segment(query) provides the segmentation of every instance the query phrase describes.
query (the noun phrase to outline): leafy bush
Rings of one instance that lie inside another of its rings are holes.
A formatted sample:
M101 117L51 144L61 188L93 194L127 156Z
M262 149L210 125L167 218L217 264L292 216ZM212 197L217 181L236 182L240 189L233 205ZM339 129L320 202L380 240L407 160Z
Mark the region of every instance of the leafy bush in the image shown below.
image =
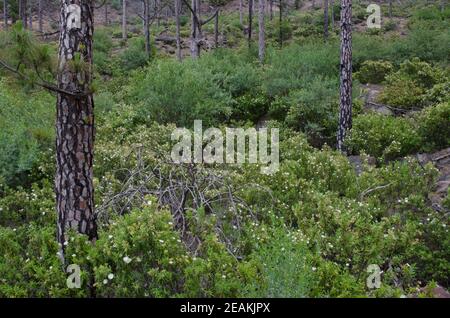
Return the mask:
M378 84L384 81L385 77L394 69L391 63L387 61L366 61L362 63L361 67L355 76L361 83L367 83Z
M426 151L439 150L450 146L450 102L446 102L435 106L428 107L421 111L417 116L418 132L424 142L423 149Z
M414 128L413 124L409 119L403 118L398 118L377 114L368 114L356 117L353 122L353 126L349 136L346 142L350 150L357 153L364 152L381 160L392 160L410 154L419 149L421 140Z
M398 71L386 77L387 86L380 95L380 100L387 104L403 108L411 108L423 106L426 102L425 97L426 91L430 89L435 85L448 82L448 78L442 70L425 62L422 62L418 59L413 59L402 63Z
M120 57L122 64L122 68L127 71L133 70L146 65L148 63L149 59L145 52L145 42L143 38L139 37L137 38L133 38L129 40L129 45L127 49L120 55Z

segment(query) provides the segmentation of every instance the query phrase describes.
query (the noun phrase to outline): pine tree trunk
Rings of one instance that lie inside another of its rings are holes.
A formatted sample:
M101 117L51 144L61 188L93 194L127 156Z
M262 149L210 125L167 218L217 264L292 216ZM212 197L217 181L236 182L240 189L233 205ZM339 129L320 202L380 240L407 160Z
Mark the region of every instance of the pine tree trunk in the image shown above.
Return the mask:
M177 46L176 52L177 58L180 62L182 60L181 51L181 46L180 29L181 27L180 22L181 4L181 0L175 0L175 9L176 29L176 48Z
M388 15L389 13L389 18L392 18L392 0L389 0L389 12Z
M279 44L281 49L283 45L283 31L282 27L283 15L283 5L282 0L279 0Z
M331 14L331 29L334 30L335 23L334 14L334 0L330 0Z
M93 95L89 92L92 80L92 49L93 27L93 0L61 0L59 49L58 56L58 72L57 79L59 89L79 94L76 97L66 93L57 93L56 148L56 168L55 183L58 235L57 239L63 249L64 243L67 239L67 230L72 229L88 236L90 240L95 240L97 236L97 228L94 214L93 185L93 153L94 131ZM74 2L81 8L80 28L73 27L69 30L69 16L66 12L67 7ZM72 62L76 54L84 65L78 69L74 67Z
M252 27L253 9L253 0L248 0L249 4L248 13L248 45L250 48L252 37Z
M269 0L269 4L270 18L271 22L273 19L273 0Z
M127 0L122 0L122 39L125 41L127 41Z
M240 24L243 25L243 0L239 0L239 14Z
M352 15L352 0L341 0L341 36L340 59L340 101L339 124L337 139L337 149L343 152L347 152L344 146L345 137L348 131L352 126L352 29L351 19Z
M40 33L43 33L43 19L42 8L43 10L42 4L43 0L39 0L38 3L38 28Z
M145 49L146 56L150 58L150 52L151 48L150 39L150 0L143 0L144 28Z
M264 22L265 16L265 0L259 0L259 39L258 37L259 45L259 50L258 54L260 63L264 63L265 53L265 20Z
M219 27L219 11L217 11L217 12L214 19L214 43L216 48L220 45L218 45Z
M328 4L329 6L328 0L324 0L324 40L327 41L328 39Z
M3 0L3 8L4 24L4 28L7 29L8 27L8 7L7 0Z
M104 25L107 26L108 24L108 5L106 1L104 4L104 20L105 18Z
M31 0L30 1L28 9L28 15L29 29L31 30L33 29L32 16L32 5Z
M191 27L191 57L194 58L198 58L200 55L200 49L201 45L200 41L201 37L201 26L199 23L198 18L200 17L199 12L199 6L200 4L198 0L192 0L191 5L193 12L191 12L191 22L192 20Z
M22 22L22 24L23 28L27 29L28 25L27 12L27 0L19 0L19 16Z

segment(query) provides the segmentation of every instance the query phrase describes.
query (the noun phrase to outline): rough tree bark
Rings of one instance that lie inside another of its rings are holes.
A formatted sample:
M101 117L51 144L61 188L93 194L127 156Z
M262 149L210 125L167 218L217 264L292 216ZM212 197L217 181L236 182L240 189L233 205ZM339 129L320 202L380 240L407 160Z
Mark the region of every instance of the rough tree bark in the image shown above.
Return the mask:
M125 42L127 39L127 0L122 0L122 38Z
M265 16L265 0L259 0L259 36L258 40L259 44L259 49L258 53L260 64L264 63L265 51L265 20L264 22Z
M348 131L352 126L352 29L351 19L352 15L352 0L341 0L341 36L340 59L340 100L339 123L337 138L337 149L343 152L347 152L344 146L345 137Z
M181 0L175 0L175 10L176 30L176 48L177 46L176 52L177 58L180 62L182 60L181 51L181 44L180 29L181 27L180 22L181 4Z
M329 5L328 0L324 0L324 40L327 41L328 39L328 7Z
M249 5L248 12L248 45L250 48L252 37L252 27L253 9L253 0L248 0Z
M92 79L92 49L93 27L93 0L60 0L60 30L58 60L58 71L57 80L59 89L74 93L72 94L57 92L56 149L56 167L55 182L57 221L58 228L57 238L63 250L67 229L73 229L80 233L85 234L92 240L97 239L97 228L94 214L93 161L94 123L93 96L90 90ZM71 5L78 5L81 13L80 23L74 25L73 15L68 12Z

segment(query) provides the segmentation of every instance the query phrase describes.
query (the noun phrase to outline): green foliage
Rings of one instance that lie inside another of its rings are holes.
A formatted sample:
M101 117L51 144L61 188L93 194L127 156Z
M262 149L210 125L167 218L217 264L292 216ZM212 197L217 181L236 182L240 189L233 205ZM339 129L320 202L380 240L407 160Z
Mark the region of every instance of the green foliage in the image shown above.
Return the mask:
M149 58L145 52L145 42L143 38L139 37L136 37L129 40L129 44L125 51L122 52L119 57L123 68L126 72L132 70L145 66L149 62Z
M45 151L53 146L53 141L54 101L50 95L44 92L31 92L27 94L19 89L7 85L5 79L0 79L0 177L4 179L7 184L14 185L27 185L31 180L27 175L38 162L41 154Z
M423 149L426 151L439 150L450 146L450 102L446 102L435 106L428 107L421 111L417 116L418 132L424 142Z
M394 69L391 63L387 61L366 61L362 63L362 64L359 70L355 75L355 76L361 83L365 84L367 83L378 84L384 81L385 77Z
M377 114L367 114L356 117L353 122L353 126L349 137L346 142L350 150L358 153L362 151L381 160L392 160L410 154L419 149L421 140L414 128L413 124L409 119L403 118L398 118Z
M426 91L432 89L434 85L446 83L450 80L441 69L432 66L426 62L422 62L418 59L413 59L402 63L398 71L387 76L386 81L388 85L381 94L380 99L381 101L390 105L405 108L415 108L420 107L427 103L426 96ZM438 90L435 90L439 93L445 93Z

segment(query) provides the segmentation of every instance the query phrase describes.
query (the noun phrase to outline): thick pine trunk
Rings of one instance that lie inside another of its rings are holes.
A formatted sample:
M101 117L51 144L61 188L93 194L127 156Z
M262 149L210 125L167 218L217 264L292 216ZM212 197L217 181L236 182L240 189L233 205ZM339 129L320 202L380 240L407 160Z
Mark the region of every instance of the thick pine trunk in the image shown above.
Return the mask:
M329 5L328 0L324 0L324 39L325 41L328 40L328 7Z
M176 29L176 48L177 46L176 52L177 58L180 62L182 60L181 51L181 44L180 29L181 27L180 22L181 4L181 0L175 0L175 9Z
M93 27L93 0L61 0L58 72L57 80L59 89L77 94L75 96L65 93L57 93L56 146L56 168L55 183L57 218L58 231L57 238L62 247L67 238L67 229L73 229L80 233L85 234L92 240L97 239L97 228L94 214L93 185L93 155L94 127L93 96L90 92L92 79L92 49ZM78 5L81 9L81 22L78 27L73 25L69 28L71 15L67 14L67 7L72 4ZM78 68L73 64L74 57L82 62L83 66Z
M339 123L337 138L337 149L345 153L344 141L347 133L352 126L352 29L351 19L352 15L352 0L341 0L341 36L340 59L340 100Z
M122 0L122 38L125 42L127 39L127 0Z
M260 64L264 63L265 53L265 0L259 0L259 36L258 40L259 44L259 49L258 53Z

